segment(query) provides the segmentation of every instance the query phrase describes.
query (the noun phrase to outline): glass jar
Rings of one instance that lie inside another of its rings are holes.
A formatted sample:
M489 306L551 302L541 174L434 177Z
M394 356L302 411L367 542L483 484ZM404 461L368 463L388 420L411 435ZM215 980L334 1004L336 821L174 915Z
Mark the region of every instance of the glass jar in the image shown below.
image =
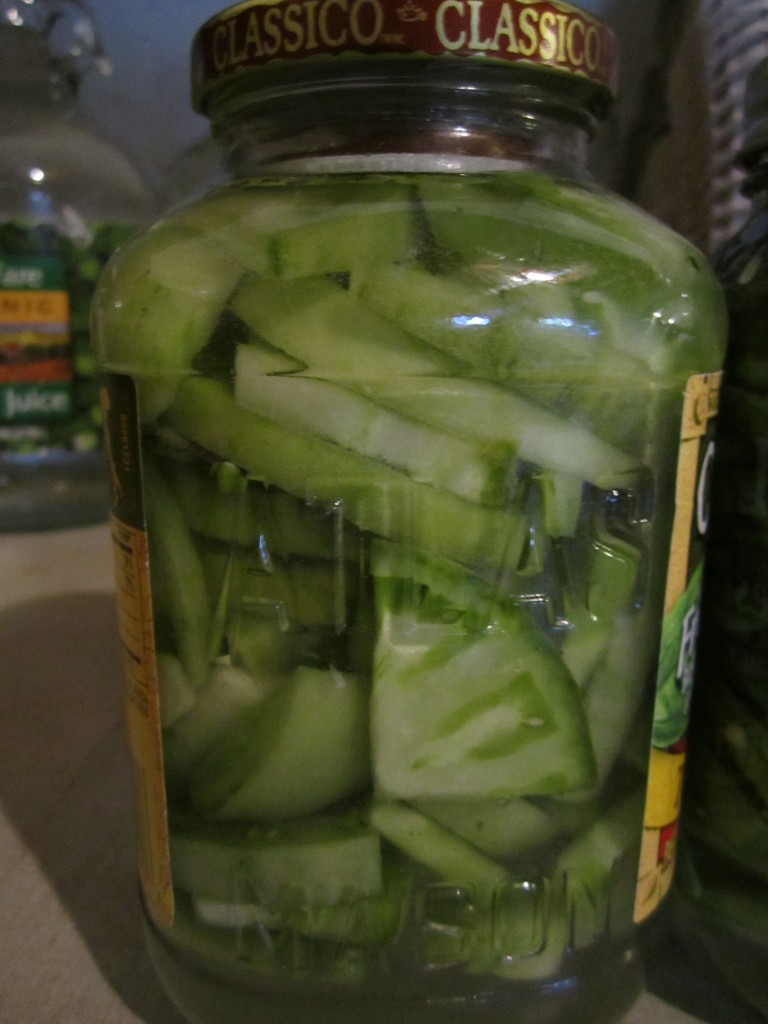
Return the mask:
M159 192L163 209L167 210L181 202L198 197L228 180L228 175L223 165L221 151L212 138L207 136L184 148L163 171L161 185Z
M768 310L768 60L755 67L748 81L745 128L740 163L747 173L742 186L752 208L740 231L718 253L714 263L726 290L731 324L711 496L711 514L702 601L702 624L690 742L690 770L685 801L685 856L680 876L680 931L718 965L737 990L763 1014L768 1013L768 987L764 967L768 950L768 350L764 327Z
M594 185L584 168L588 141L611 98L615 57L614 37L591 17L563 3L257 2L239 4L203 25L193 47L195 106L210 117L233 182L172 212L126 248L106 270L93 308L113 477L113 532L128 683L128 718L140 800L140 869L149 952L166 987L190 1021L491 1022L609 1022L621 1017L641 988L634 924L652 912L671 878L683 707L656 697L656 681L688 663L699 542L689 511L716 404L726 322L720 289L704 258L665 227ZM648 763L655 704L660 737Z
M23 4L2 4L0 17L0 530L25 530L68 526L106 519L108 512L101 430L98 377L89 334L89 305L100 269L119 243L155 214L150 194L139 174L119 150L76 119L73 109L79 77L91 67L107 69L85 10L73 0L28 0Z

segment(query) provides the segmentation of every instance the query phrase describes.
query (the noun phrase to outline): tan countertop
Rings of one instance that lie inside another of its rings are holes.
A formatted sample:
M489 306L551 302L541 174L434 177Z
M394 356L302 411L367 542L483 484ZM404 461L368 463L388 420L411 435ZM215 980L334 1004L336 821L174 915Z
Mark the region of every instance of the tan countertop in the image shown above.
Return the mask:
M122 716L122 688L112 587L112 557L106 525L50 533L0 535L0 1024L182 1024L161 990L143 953L135 895L132 803ZM627 1017L625 1024L696 1024L697 1019L646 993ZM741 1024L741 1017L729 1016L721 1024Z

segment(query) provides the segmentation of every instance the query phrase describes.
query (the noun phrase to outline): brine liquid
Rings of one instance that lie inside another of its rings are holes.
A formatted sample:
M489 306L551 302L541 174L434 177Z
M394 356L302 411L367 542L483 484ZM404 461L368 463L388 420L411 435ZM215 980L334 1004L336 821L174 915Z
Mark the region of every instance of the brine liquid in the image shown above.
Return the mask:
M405 1003L397 1013L422 1015L420 999L435 1001L442 1015L456 999L466 1012L488 1014L487 991L502 987L501 1007L535 1006L541 988L563 986L564 1007L544 1010L542 1020L577 1019L575 1006L611 963L635 978L631 936L658 641L658 594L660 575L647 546L656 529L654 474L647 468L627 488L602 489L580 480L574 500L572 536L551 537L545 525L541 466L510 467L510 488L505 500L516 550L501 572L486 572L471 628L460 610L438 600L430 610L426 586L418 579L412 545L402 544L407 572L394 601L393 645L435 645L497 628L495 606L513 603L556 658L603 616L622 615L611 663L626 669L625 680L610 684L616 703L601 734L606 745L600 783L591 793L553 793L494 801L501 808L521 803L541 817L530 841L519 845L509 824L511 854L493 853L505 877L494 893L479 895L474 878L437 878L429 868L383 839L384 853L394 880L371 912L389 919L360 924L353 909L325 935L322 909L311 926L287 918L215 925L200 917L198 894L176 886L174 925L166 940L152 930L150 945L163 971L183 973L185 990L204 994L211 978L199 956L210 958L216 972L234 964L243 999L258 977L275 990L275 1019L293 1019L278 1013L283 983L327 988L375 993L397 979ZM300 496L246 477L241 468L152 430L144 438L143 460L165 483L164 505L148 503L154 639L162 658L208 660L206 672L233 665L258 680L285 677L299 665L352 674L372 691L379 629L372 551L380 540L344 517L346 491L329 501L335 482L309 480ZM188 563L199 571L210 615L198 640L179 637L183 626L171 595L179 580L152 539L162 514L184 524ZM210 746L227 747L225 724L194 758L184 748L184 715L163 731L171 831L199 816L193 791ZM572 842L624 801L635 807L606 863L570 874L559 861ZM593 558L610 557L612 537L618 538L617 554L636 549L637 560L621 566L615 592L623 607L597 588ZM376 787L372 775L314 816L350 814L363 820ZM608 629L572 671L580 672L583 697L614 634ZM233 902L252 903L259 888L245 868L225 881ZM224 842L249 822L214 812L208 818ZM399 492L376 496L391 503L390 516L414 506L410 483ZM170 965L168 940L191 956ZM451 821L451 796L441 798L444 824ZM489 800L478 800L478 829ZM195 1018L196 995L187 1010Z

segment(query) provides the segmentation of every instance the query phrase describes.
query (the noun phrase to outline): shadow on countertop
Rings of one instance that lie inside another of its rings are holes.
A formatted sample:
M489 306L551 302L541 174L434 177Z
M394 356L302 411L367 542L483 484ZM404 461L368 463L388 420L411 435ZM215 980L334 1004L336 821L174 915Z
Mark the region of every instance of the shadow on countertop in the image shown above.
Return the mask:
M135 879L133 803L123 711L123 690L114 598L108 593L78 593L26 602L0 612L0 801L19 835L36 858L88 948L103 977L134 1014L147 1024L182 1024L182 1019L161 989L143 949Z

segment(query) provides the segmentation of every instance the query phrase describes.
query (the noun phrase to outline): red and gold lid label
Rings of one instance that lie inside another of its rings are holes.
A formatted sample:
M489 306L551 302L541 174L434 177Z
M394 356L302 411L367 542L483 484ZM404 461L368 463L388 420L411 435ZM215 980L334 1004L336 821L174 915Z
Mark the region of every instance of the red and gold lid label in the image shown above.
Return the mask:
M421 55L428 57L482 58L505 62L524 62L577 75L614 91L618 51L614 35L587 13L559 0L351 0L247 0L211 19L198 31L193 50L193 89L195 105L201 109L210 88L238 73L273 63L325 56Z

